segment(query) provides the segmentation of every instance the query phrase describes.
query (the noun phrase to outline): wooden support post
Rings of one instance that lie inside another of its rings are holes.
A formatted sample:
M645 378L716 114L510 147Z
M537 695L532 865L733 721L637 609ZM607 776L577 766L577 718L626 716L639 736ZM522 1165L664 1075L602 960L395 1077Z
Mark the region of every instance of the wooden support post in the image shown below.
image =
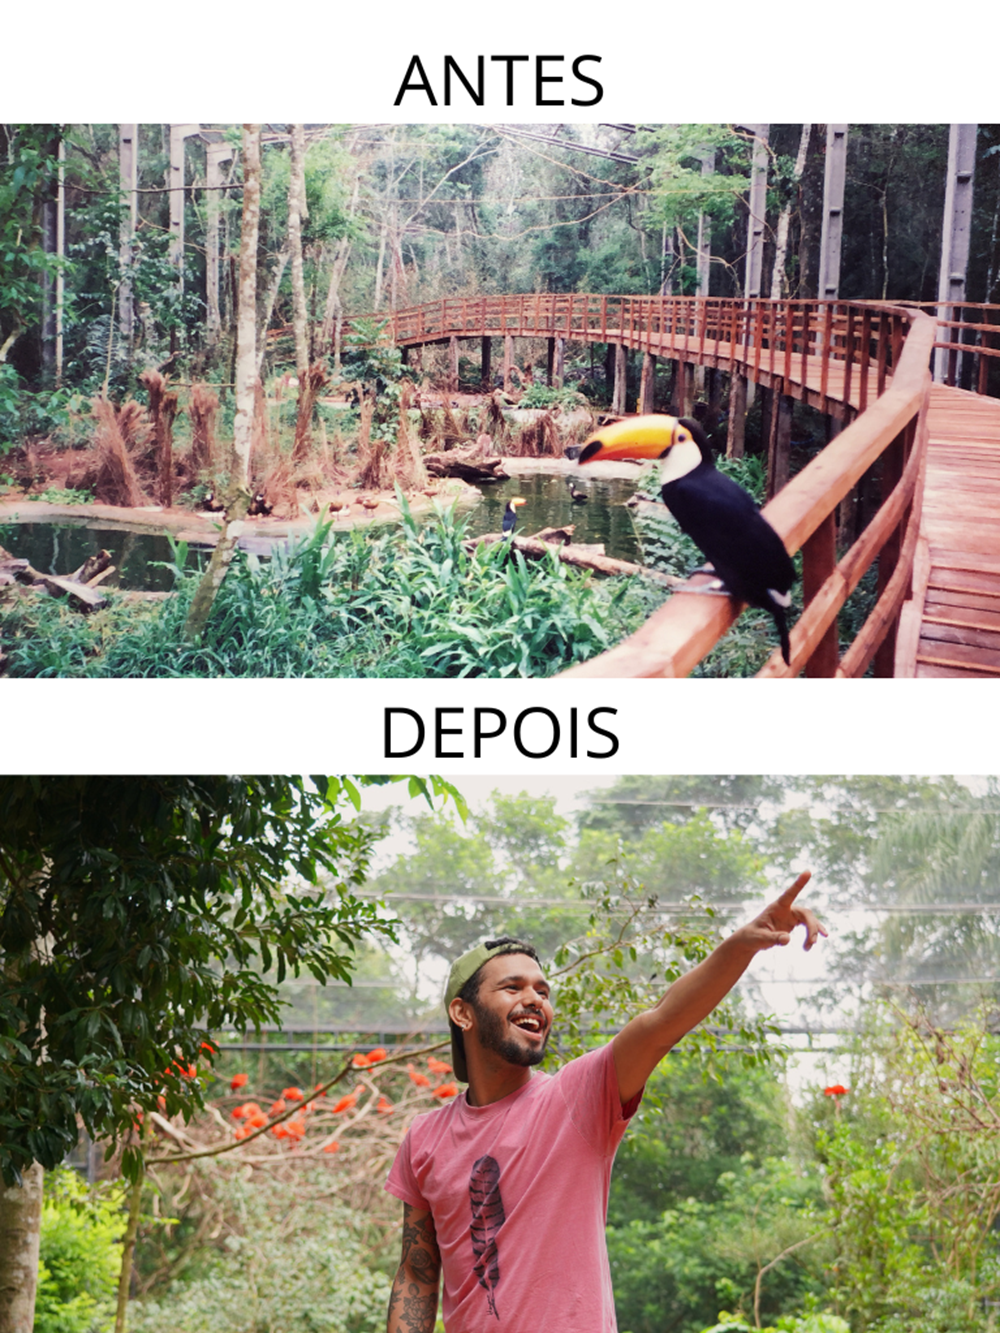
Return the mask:
M643 414L654 412L656 364L656 357L647 351L643 357L640 387L639 412Z
M514 362L514 355L513 336L507 332L504 337L504 351L503 380L504 392L508 394L512 392L512 369Z
M546 383L549 388L553 387L554 379L555 355L555 337L550 337L546 339Z
M721 384L722 378L721 371L716 367L709 367L706 374L706 386L708 406L708 411L706 419L706 425L709 430L714 429L719 420L721 409Z
M792 399L774 389L770 391L768 443L767 498L771 500L789 481L789 459L792 413Z
M559 389L564 388L565 372L565 355L566 339L562 337L557 337L555 341L555 356L554 379L554 386Z
M450 392L457 392L459 385L459 361L458 340L456 336L452 335L449 340L449 372L448 383Z
M401 360L401 367L408 367L410 360L410 353L411 349L408 345L404 345L400 350Z
M745 431L745 422L747 406L747 378L733 371L730 378L730 386L727 443L727 457L740 458L744 457Z
M611 408L612 412L618 415L623 415L627 409L626 403L627 383L627 365L626 350L623 344L615 344L614 363L614 381L613 396Z
M881 504L885 503L902 476L906 461L907 447L906 432L912 436L912 424L889 445L882 457L881 484ZM888 538L879 554L877 592L881 596L895 571L901 550L906 513ZM898 622L898 617L893 620L873 659L875 676L885 678L893 676Z
M831 512L803 545L803 604L807 607L836 567L835 514ZM805 676L812 678L834 677L839 661L837 622L835 618L818 644L805 667Z
M481 387L484 392L489 392L491 388L491 362L492 340L489 336L482 336L481 341Z
M680 366L681 383L680 408L680 416L690 417L693 412L695 389L695 366L691 363L681 361Z

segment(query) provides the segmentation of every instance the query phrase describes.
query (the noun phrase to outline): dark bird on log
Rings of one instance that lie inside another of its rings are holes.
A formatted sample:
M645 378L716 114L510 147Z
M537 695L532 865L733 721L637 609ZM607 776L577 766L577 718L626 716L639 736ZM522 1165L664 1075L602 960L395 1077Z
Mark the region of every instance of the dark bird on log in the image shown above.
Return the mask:
M768 611L776 623L784 662L789 665L790 653L786 614L791 602L789 593L795 578L793 563L779 535L760 512L750 494L715 468L711 450L701 426L692 419L658 415L647 415L624 420L595 432L584 444L578 461L660 458L661 497L684 532L693 539L711 565L723 591L740 600Z
M589 498L587 493L576 488L572 477L567 477L567 482L572 502L576 504L587 503Z
M224 509L224 505L221 501L217 499L213 491L209 491L205 496L202 502L202 509L209 512L222 512Z
M257 491L254 495L248 508L248 516L267 516L271 514L273 506L267 502L265 495L262 491Z
M517 507L525 504L526 500L521 497L514 497L509 500L504 512L502 524L502 532L505 539L510 539L513 533L517 518Z

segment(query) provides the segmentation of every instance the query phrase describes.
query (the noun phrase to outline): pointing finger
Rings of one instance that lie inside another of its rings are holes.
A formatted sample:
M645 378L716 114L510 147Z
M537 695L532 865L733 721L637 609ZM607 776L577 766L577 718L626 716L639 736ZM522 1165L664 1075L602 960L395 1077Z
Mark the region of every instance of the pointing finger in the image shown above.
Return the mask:
M798 876L791 886L780 895L778 902L785 906L790 906L806 884L811 880L811 871L805 871Z

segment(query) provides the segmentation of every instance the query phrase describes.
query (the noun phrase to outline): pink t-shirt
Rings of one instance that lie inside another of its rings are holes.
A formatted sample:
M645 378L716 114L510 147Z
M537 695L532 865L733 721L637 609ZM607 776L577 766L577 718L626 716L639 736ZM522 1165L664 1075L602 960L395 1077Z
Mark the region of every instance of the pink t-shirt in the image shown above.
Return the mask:
M396 1156L385 1188L405 1202L433 1214L443 1269L443 1316L447 1333L524 1333L541 1328L547 1333L614 1333L616 1324L604 1229L614 1153L641 1098L641 1092L622 1108L610 1044L564 1065L554 1076L535 1071L526 1086L493 1104L473 1108L464 1095L414 1121Z

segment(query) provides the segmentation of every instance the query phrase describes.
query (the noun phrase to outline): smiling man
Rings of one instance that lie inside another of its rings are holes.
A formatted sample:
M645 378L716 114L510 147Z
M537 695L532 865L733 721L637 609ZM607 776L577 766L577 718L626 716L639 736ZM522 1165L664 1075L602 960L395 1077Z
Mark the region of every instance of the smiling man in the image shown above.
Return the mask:
M793 901L809 878L806 873L758 916L721 943L710 956L673 984L654 1008L635 1017L608 1045L567 1063L553 1077L531 1068L542 1061L554 1018L549 986L532 946L509 938L486 942L453 963L445 996L456 1076L470 1084L464 1097L415 1119L400 1148L385 1187L404 1203L402 1255L389 1304L388 1333L434 1333L441 1273L446 1333L478 1333L495 1327L502 1333L615 1333L615 1313L604 1233L612 1162L650 1073L673 1046L720 1003L759 951L788 943L795 926L805 927L807 950L826 932L812 912Z

